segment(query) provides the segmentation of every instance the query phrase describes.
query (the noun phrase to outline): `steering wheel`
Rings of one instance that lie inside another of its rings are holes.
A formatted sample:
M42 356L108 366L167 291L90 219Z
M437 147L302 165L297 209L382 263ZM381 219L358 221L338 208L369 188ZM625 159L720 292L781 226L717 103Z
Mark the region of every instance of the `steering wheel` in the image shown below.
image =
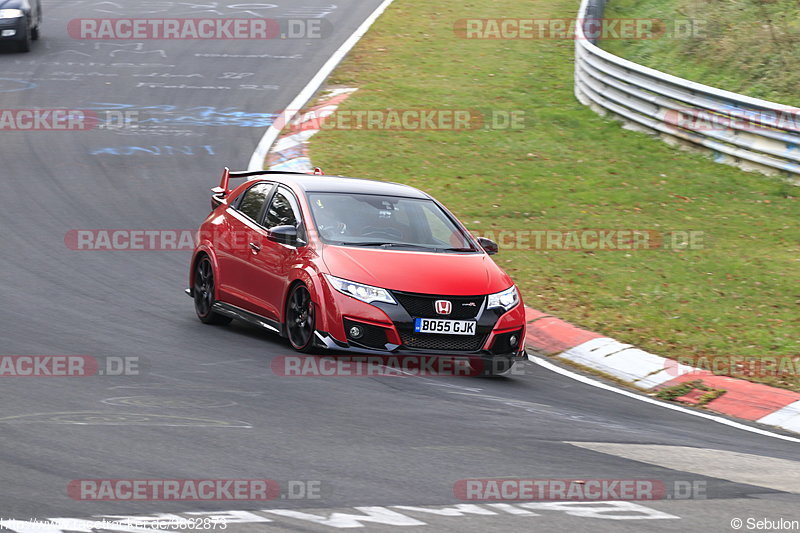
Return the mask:
M347 229L347 224L340 222L334 225L319 225L319 231L322 237L327 239L331 239L337 235L344 235Z
M362 229L361 236L376 238L386 238L400 240L402 239L402 232L396 228L367 226Z

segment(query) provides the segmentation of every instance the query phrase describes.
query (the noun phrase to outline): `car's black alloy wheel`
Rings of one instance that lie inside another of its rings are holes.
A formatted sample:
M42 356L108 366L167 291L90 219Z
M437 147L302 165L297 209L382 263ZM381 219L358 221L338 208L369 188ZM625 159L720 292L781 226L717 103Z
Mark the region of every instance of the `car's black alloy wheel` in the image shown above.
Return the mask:
M315 307L308 289L304 284L297 284L292 290L287 301L286 324L287 332L290 343L294 349L303 352L309 352L313 347L313 340L315 328Z
M199 260L196 266L195 271L193 293L196 312L199 319L203 322L209 324L227 324L231 322L231 318L213 311L213 306L215 299L215 284L213 266L210 259L206 256Z

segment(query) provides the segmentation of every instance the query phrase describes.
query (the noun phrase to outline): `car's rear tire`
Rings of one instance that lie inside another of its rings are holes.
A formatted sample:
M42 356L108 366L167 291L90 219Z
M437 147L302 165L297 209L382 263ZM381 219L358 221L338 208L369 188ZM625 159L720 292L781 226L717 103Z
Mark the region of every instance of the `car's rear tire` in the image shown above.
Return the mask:
M215 282L213 266L209 256L203 256L197 263L195 267L193 293L195 308L198 317L204 324L225 325L231 322L232 318L218 313L213 310L213 305L215 301Z
M314 339L316 323L316 306L306 285L299 283L291 288L286 305L286 332L292 348L303 353L310 353L314 348Z

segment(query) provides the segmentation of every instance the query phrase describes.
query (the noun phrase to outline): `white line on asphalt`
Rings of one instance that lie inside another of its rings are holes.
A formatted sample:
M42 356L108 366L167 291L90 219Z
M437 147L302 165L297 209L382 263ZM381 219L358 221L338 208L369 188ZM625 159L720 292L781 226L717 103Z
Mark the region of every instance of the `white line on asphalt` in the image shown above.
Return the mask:
M697 448L686 446L639 444L599 442L578 442L564 441L568 444L585 449L666 468L713 478L728 480L738 484L751 485L789 493L800 494L800 461L796 461L772 457L725 450Z
M292 120L302 106L307 103L337 66L394 0L384 0L376 9L342 45L329 59L307 85L289 105L280 122L286 125ZM262 170L268 152L280 133L280 129L272 124L267 130L257 146L248 164L248 171Z
M593 379L576 373L558 366L537 356L529 355L529 360L547 369L580 382L624 396L672 410L713 421L718 423L754 433L792 442L800 443L800 439L775 433L743 424L718 416L708 414L661 401L629 391L614 387Z
M474 520L477 515L489 515L491 520L502 520L507 515L532 518L534 522L550 513L586 519L621 520L650 520L679 519L681 517L628 501L545 501L540 502L516 502L512 504L459 504L443 506L361 506L338 509L320 509L309 512L290 509L264 509L252 512L237 510L180 513L193 517L187 520L177 514L132 515L96 515L91 519L58 518L22 520L8 520L0 517L0 527L19 533L63 533L67 531L85 533L91 533L95 530L117 531L127 533L163 533L195 523L196 517L205 517L212 524L219 524L233 532L262 530L264 522L283 531L309 531L303 527L309 523L334 529L365 528L365 524L404 527L423 526L444 527L451 532L458 527L448 525L456 519ZM426 521L407 515L415 513ZM401 509L409 514L403 514L393 509ZM268 518L260 514L270 514Z

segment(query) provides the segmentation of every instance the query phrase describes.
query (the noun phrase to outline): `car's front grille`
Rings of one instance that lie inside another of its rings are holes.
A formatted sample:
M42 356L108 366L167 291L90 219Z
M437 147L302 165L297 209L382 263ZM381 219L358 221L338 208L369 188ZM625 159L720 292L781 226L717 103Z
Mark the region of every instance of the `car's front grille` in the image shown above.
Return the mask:
M457 335L421 334L406 332L401 332L401 338L404 345L409 348L418 349L464 352L472 352L481 350L487 335L470 335L472 336Z
M427 318L470 319L475 318L478 314L485 300L485 296L443 296L393 292L393 295L412 317ZM450 315L443 315L436 313L435 304L436 300L446 300L451 302L452 308Z

